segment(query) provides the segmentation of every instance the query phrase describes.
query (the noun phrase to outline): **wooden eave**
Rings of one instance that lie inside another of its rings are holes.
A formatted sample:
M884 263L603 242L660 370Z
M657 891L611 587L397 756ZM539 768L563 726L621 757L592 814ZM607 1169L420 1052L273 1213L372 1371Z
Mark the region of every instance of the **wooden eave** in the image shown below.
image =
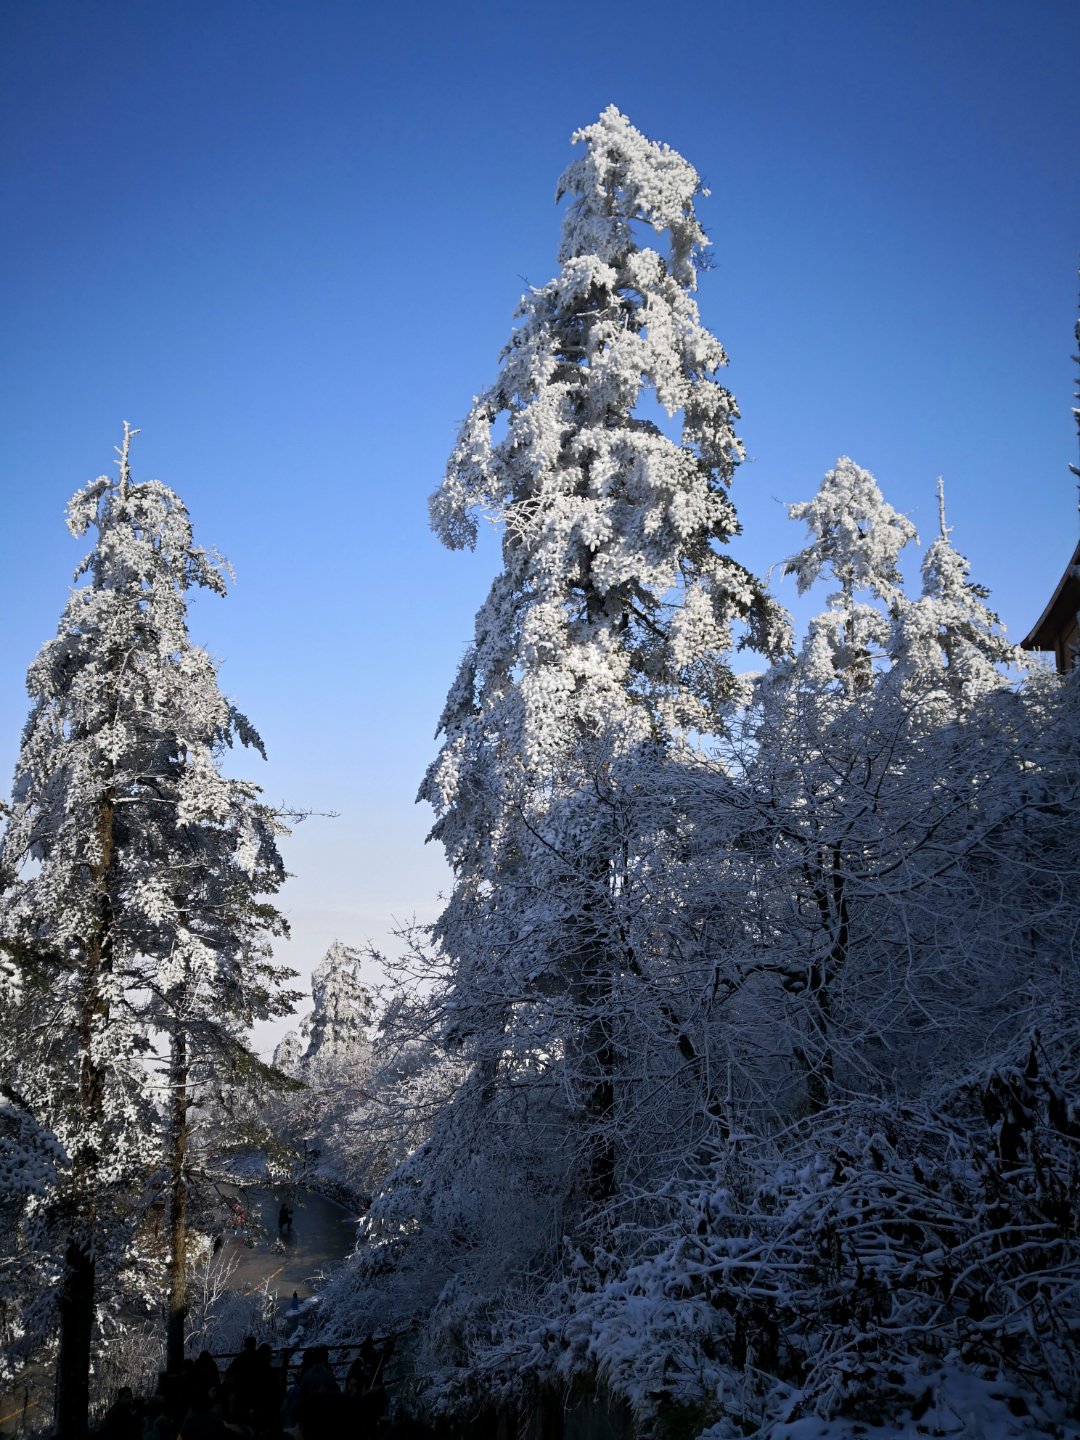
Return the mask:
M1078 543L1052 596L1039 619L1030 632L1020 643L1022 648L1031 651L1054 651L1059 637L1069 620L1073 619L1080 608L1080 543Z

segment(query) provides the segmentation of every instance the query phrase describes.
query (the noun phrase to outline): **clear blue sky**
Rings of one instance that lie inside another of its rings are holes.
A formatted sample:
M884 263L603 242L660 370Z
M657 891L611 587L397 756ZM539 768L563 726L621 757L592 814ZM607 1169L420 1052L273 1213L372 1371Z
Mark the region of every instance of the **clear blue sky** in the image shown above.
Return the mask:
M743 0L685 5L587 3L366 5L338 0L14 0L0 14L4 386L0 582L0 774L10 776L25 710L24 669L55 626L80 549L64 530L63 507L73 490L110 466L123 419L140 426L135 474L162 478L187 500L200 539L228 555L239 577L228 600L199 599L191 628L223 660L222 683L267 739L271 763L255 765L271 799L341 814L307 821L287 847L293 964L307 971L331 939L383 941L394 915L432 917L444 872L423 839L430 816L412 806L446 690L498 559L490 540L472 557L443 553L427 529L425 506L472 395L492 379L521 289L550 277L559 233L554 184L571 155L569 135L611 103L694 162L713 192L701 208L716 266L701 282L702 316L727 347L749 455L733 491L746 530L738 554L761 572L801 544L779 502L807 498L841 452L874 471L890 500L933 534L935 476L944 473L954 534L1017 639L1037 617L1074 544L1076 434L1070 414L1080 232L1080 7L1074 1L922 0Z

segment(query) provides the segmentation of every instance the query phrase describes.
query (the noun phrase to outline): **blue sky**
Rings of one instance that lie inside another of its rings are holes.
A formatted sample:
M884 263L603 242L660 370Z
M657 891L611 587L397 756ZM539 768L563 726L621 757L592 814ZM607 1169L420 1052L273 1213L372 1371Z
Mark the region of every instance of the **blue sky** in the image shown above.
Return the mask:
M746 530L735 553L762 573L802 543L779 503L808 498L839 454L850 453L929 537L936 522L935 477L944 474L953 533L1017 639L1038 616L1074 545L1076 432L1070 415L1080 233L1076 77L1080 64L1080 7L1070 0L1021 7L992 0L899 0L889 5L779 0L658 7L652 2L366 6L341 0L56 0L7 5L0 16L0 160L8 221L0 237L4 364L0 600L0 774L10 776L25 710L25 667L55 626L80 549L63 528L63 508L73 490L110 466L124 418L141 427L134 471L170 483L189 504L199 538L226 553L238 572L233 594L193 605L192 632L222 660L222 684L264 734L271 763L255 764L270 799L340 815L306 820L287 847L293 964L306 972L333 938L384 943L394 917L433 917L446 872L424 838L430 816L412 798L434 751L433 726L498 558L491 538L472 557L442 552L427 528L426 505L472 395L492 380L519 293L553 273L559 223L554 184L570 157L569 135L611 103L694 162L713 192L700 208L715 260L699 291L703 318L726 346L749 457L732 491Z

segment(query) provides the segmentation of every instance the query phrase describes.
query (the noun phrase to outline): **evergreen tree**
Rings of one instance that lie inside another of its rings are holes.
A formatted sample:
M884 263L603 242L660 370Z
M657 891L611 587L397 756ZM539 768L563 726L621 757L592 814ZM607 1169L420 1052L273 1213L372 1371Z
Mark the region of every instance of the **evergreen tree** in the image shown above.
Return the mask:
M843 456L811 502L790 506L791 517L809 524L811 542L785 564L803 592L824 578L839 582L822 613L810 621L799 658L764 675L747 716L736 772L746 775L749 793L770 799L760 817L775 839L763 852L774 876L747 878L747 890L769 898L763 942L771 951L770 968L782 981L786 1033L805 1079L807 1106L818 1114L834 1099L883 1084L890 1069L904 1086L893 1057L904 1050L934 1064L964 1042L943 1019L962 994L971 1009L999 1004L999 991L971 962L964 935L956 932L943 895L957 871L941 886L939 859L924 874L922 858L952 845L956 865L984 830L971 808L985 791L1009 784L1015 762L1008 717L997 715L998 743L991 754L974 724L965 734L943 731L943 724L972 712L1009 683L1001 668L1017 658L949 537L939 491L941 533L924 556L922 597L907 599L898 566L899 554L915 536L914 527L885 500L873 476ZM917 1006L898 998L918 992Z
M634 1135L632 1113L647 1078L637 1072L634 1041L658 1026L670 1054L690 1044L682 1018L628 932L637 782L694 732L709 731L747 688L730 663L737 636L761 652L776 653L788 642L787 620L756 579L724 552L739 525L727 490L742 455L735 400L717 379L725 351L701 323L693 294L706 238L694 213L699 177L682 156L645 138L613 107L573 137L584 153L563 175L558 194L569 197L556 278L523 297L496 383L474 401L431 507L434 529L451 548L474 543L479 513L503 525L503 560L439 724L445 741L421 788L456 876L453 893L437 927L435 1004L445 1045L468 1073L424 1148L392 1180L372 1223L388 1237L408 1235L418 1295L448 1268L457 1274L431 1327L453 1327L457 1305L476 1311L516 1274L558 1266L556 1232L587 1217L606 1225L613 1199L653 1157Z
M284 929L276 911L257 897L275 891L285 876L275 842L281 826L250 783L226 779L219 770L220 753L236 738L261 749L256 733L218 690L214 663L186 632L186 595L196 585L224 595L223 561L194 544L186 509L175 494L157 481L134 483L128 458L133 432L126 426L117 479L101 478L74 496L67 515L72 533L97 532L54 639L43 648L27 675L33 705L20 750L2 858L5 888L0 906L0 938L8 955L48 984L50 1014L31 1068L38 1106L70 1157L58 1199L66 1230L60 1321L58 1425L65 1437L85 1434L96 1276L110 1207L125 1183L141 1182L165 1149L169 1220L169 1358L178 1365L183 1349L185 1173L193 1085L226 1063L235 1070L255 1065L241 1031L252 1019L290 1008L280 983L290 974L270 960L265 940ZM154 1146L145 1054L162 1035L169 1051L163 1146Z
M290 1030L284 1035L275 1048L273 1055L273 1067L285 1075L296 1077L299 1071L304 1047L298 1031Z
M565 1037L596 1062L589 1108L609 1110L610 1041L600 1015L613 961L597 937L596 911L619 885L610 809L587 804L592 772L623 768L632 756L676 743L688 730L708 731L741 690L730 664L734 622L742 620L752 646L773 654L787 642L786 621L757 581L721 549L739 529L727 488L743 452L733 427L739 410L715 376L727 359L718 341L702 327L693 295L706 238L693 211L700 180L682 156L643 137L613 106L574 136L584 153L563 175L557 194L569 196L556 279L524 296L497 382L474 402L431 508L434 528L450 547L474 542L477 511L503 523L503 567L476 619L476 640L463 662L440 722L446 740L420 791L437 812L432 835L442 840L457 878L453 896L437 928L440 941L457 959L455 1033L465 1036L475 1004L496 1053L501 1009L491 1004L491 974L470 982L470 964L501 968L490 947L516 950L515 968L536 984L553 951L563 953L562 975L547 975L542 984L570 989L593 1018L589 1036ZM534 883L553 851L570 860L560 882L567 929L558 940L531 909L550 900ZM640 229L667 236L666 254L637 242ZM674 439L647 411L682 419Z
M370 1117L362 1117L372 1065L371 1031L374 1024L374 996L362 979L363 952L335 940L311 974L312 1008L302 1019L298 1029L283 1036L274 1053L274 1067L295 1080L294 1092L271 1102L267 1118L283 1160L340 1181L362 1194L369 1190Z
M311 980L313 1009L302 1023L300 1033L308 1042L299 1065L310 1075L317 1072L361 1067L366 1064L370 1049L368 1030L373 1020L374 1002L371 992L362 979L362 953L335 940L320 963L313 970Z
M562 1037L578 1069L579 1102L593 1137L583 1157L586 1193L601 1202L614 1185L612 1074L618 1063L609 1014L618 975L629 962L609 905L623 884L618 801L592 803L598 790L623 796L638 755L654 757L689 731L708 731L741 690L729 660L738 620L757 649L773 654L787 642L785 620L755 579L722 550L739 528L727 489L743 452L733 427L738 407L716 377L727 355L700 322L693 294L706 238L693 211L700 180L690 165L668 147L648 141L613 107L573 137L584 153L564 174L557 193L569 196L556 279L524 297L498 380L473 405L432 506L433 525L447 545L472 543L478 510L503 523L503 568L476 620L476 643L465 658L441 720L445 743L420 792L438 813L433 835L443 840L456 875L455 890L437 932L456 961L454 1033L464 1037L477 1002L488 1041L478 1058L485 1088L502 1046L499 1029L514 1008L490 1004L493 993L566 994L581 1021ZM667 238L666 254L637 241L645 229ZM682 417L674 437L651 417ZM505 416L505 434L495 439L492 428ZM487 974L469 975L477 958Z
M903 600L894 608L895 630L892 645L899 673L909 682L917 678L924 714L932 707L944 719L969 713L981 698L1009 683L1001 667L1025 668L1023 652L1007 640L997 615L987 606L988 588L971 580L968 560L953 547L945 517L944 482L938 477L939 534L928 547L922 565L922 597L914 602ZM935 690L941 695L944 705L933 700Z
M871 684L875 659L887 654L891 630L889 616L903 593L897 557L905 546L918 538L914 525L886 502L873 475L844 455L825 476L814 500L789 506L790 518L805 521L812 537L809 544L785 562L784 573L795 575L800 595L828 573L839 583L839 589L828 597L827 608L809 627L804 649L804 669L827 681L838 680L846 695L865 689ZM860 591L870 595L870 602L856 597ZM874 602L883 602L887 613L883 613Z

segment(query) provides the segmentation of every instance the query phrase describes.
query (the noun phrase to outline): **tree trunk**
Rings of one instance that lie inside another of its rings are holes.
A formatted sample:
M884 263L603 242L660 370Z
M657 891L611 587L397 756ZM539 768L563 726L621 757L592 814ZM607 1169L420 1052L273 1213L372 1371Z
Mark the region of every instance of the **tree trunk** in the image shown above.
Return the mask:
M584 859L586 886L579 924L583 934L575 963L580 973L579 996L585 1012L584 1041L581 1058L584 1086L585 1122L589 1132L584 1191L591 1205L601 1210L614 1196L616 1189L617 1151L615 1128L617 1051L612 1026L613 994L617 961L605 921L611 868L607 856L591 856Z
M88 1430L89 1385L96 1274L94 1245L98 1203L98 1176L106 1078L104 1066L95 1056L95 1042L109 1022L108 1002L102 992L102 978L112 964L112 903L110 887L115 851L115 798L111 788L105 791L98 819L100 854L95 876L98 892L98 910L94 931L84 948L78 1026L79 1058L77 1116L83 1139L73 1154L69 1181L73 1216L65 1254L65 1267L59 1303L60 1317L57 1377L57 1427L62 1440L83 1440Z
M177 1373L181 1371L184 1357L185 1325L188 1309L186 1291L186 1182L184 1172L188 1138L188 1067L187 1038L181 1021L174 1025L171 1042L170 1079L171 1098L169 1176L167 1204L167 1222L169 1251L166 1344L166 1370Z
M814 889L823 929L831 939L829 954L811 964L808 977L808 997L814 1008L819 1043L815 1047L817 1059L810 1061L803 1052L807 1070L807 1092L810 1111L814 1115L823 1112L833 1100L835 1092L834 1077L833 1020L831 987L846 965L850 940L850 922L841 847L831 846L828 860L823 854L821 863L822 877Z
M59 1302L59 1351L57 1375L57 1433L64 1440L83 1440L88 1431L89 1384L96 1262L89 1246L73 1236L68 1242L65 1254L65 1270Z

